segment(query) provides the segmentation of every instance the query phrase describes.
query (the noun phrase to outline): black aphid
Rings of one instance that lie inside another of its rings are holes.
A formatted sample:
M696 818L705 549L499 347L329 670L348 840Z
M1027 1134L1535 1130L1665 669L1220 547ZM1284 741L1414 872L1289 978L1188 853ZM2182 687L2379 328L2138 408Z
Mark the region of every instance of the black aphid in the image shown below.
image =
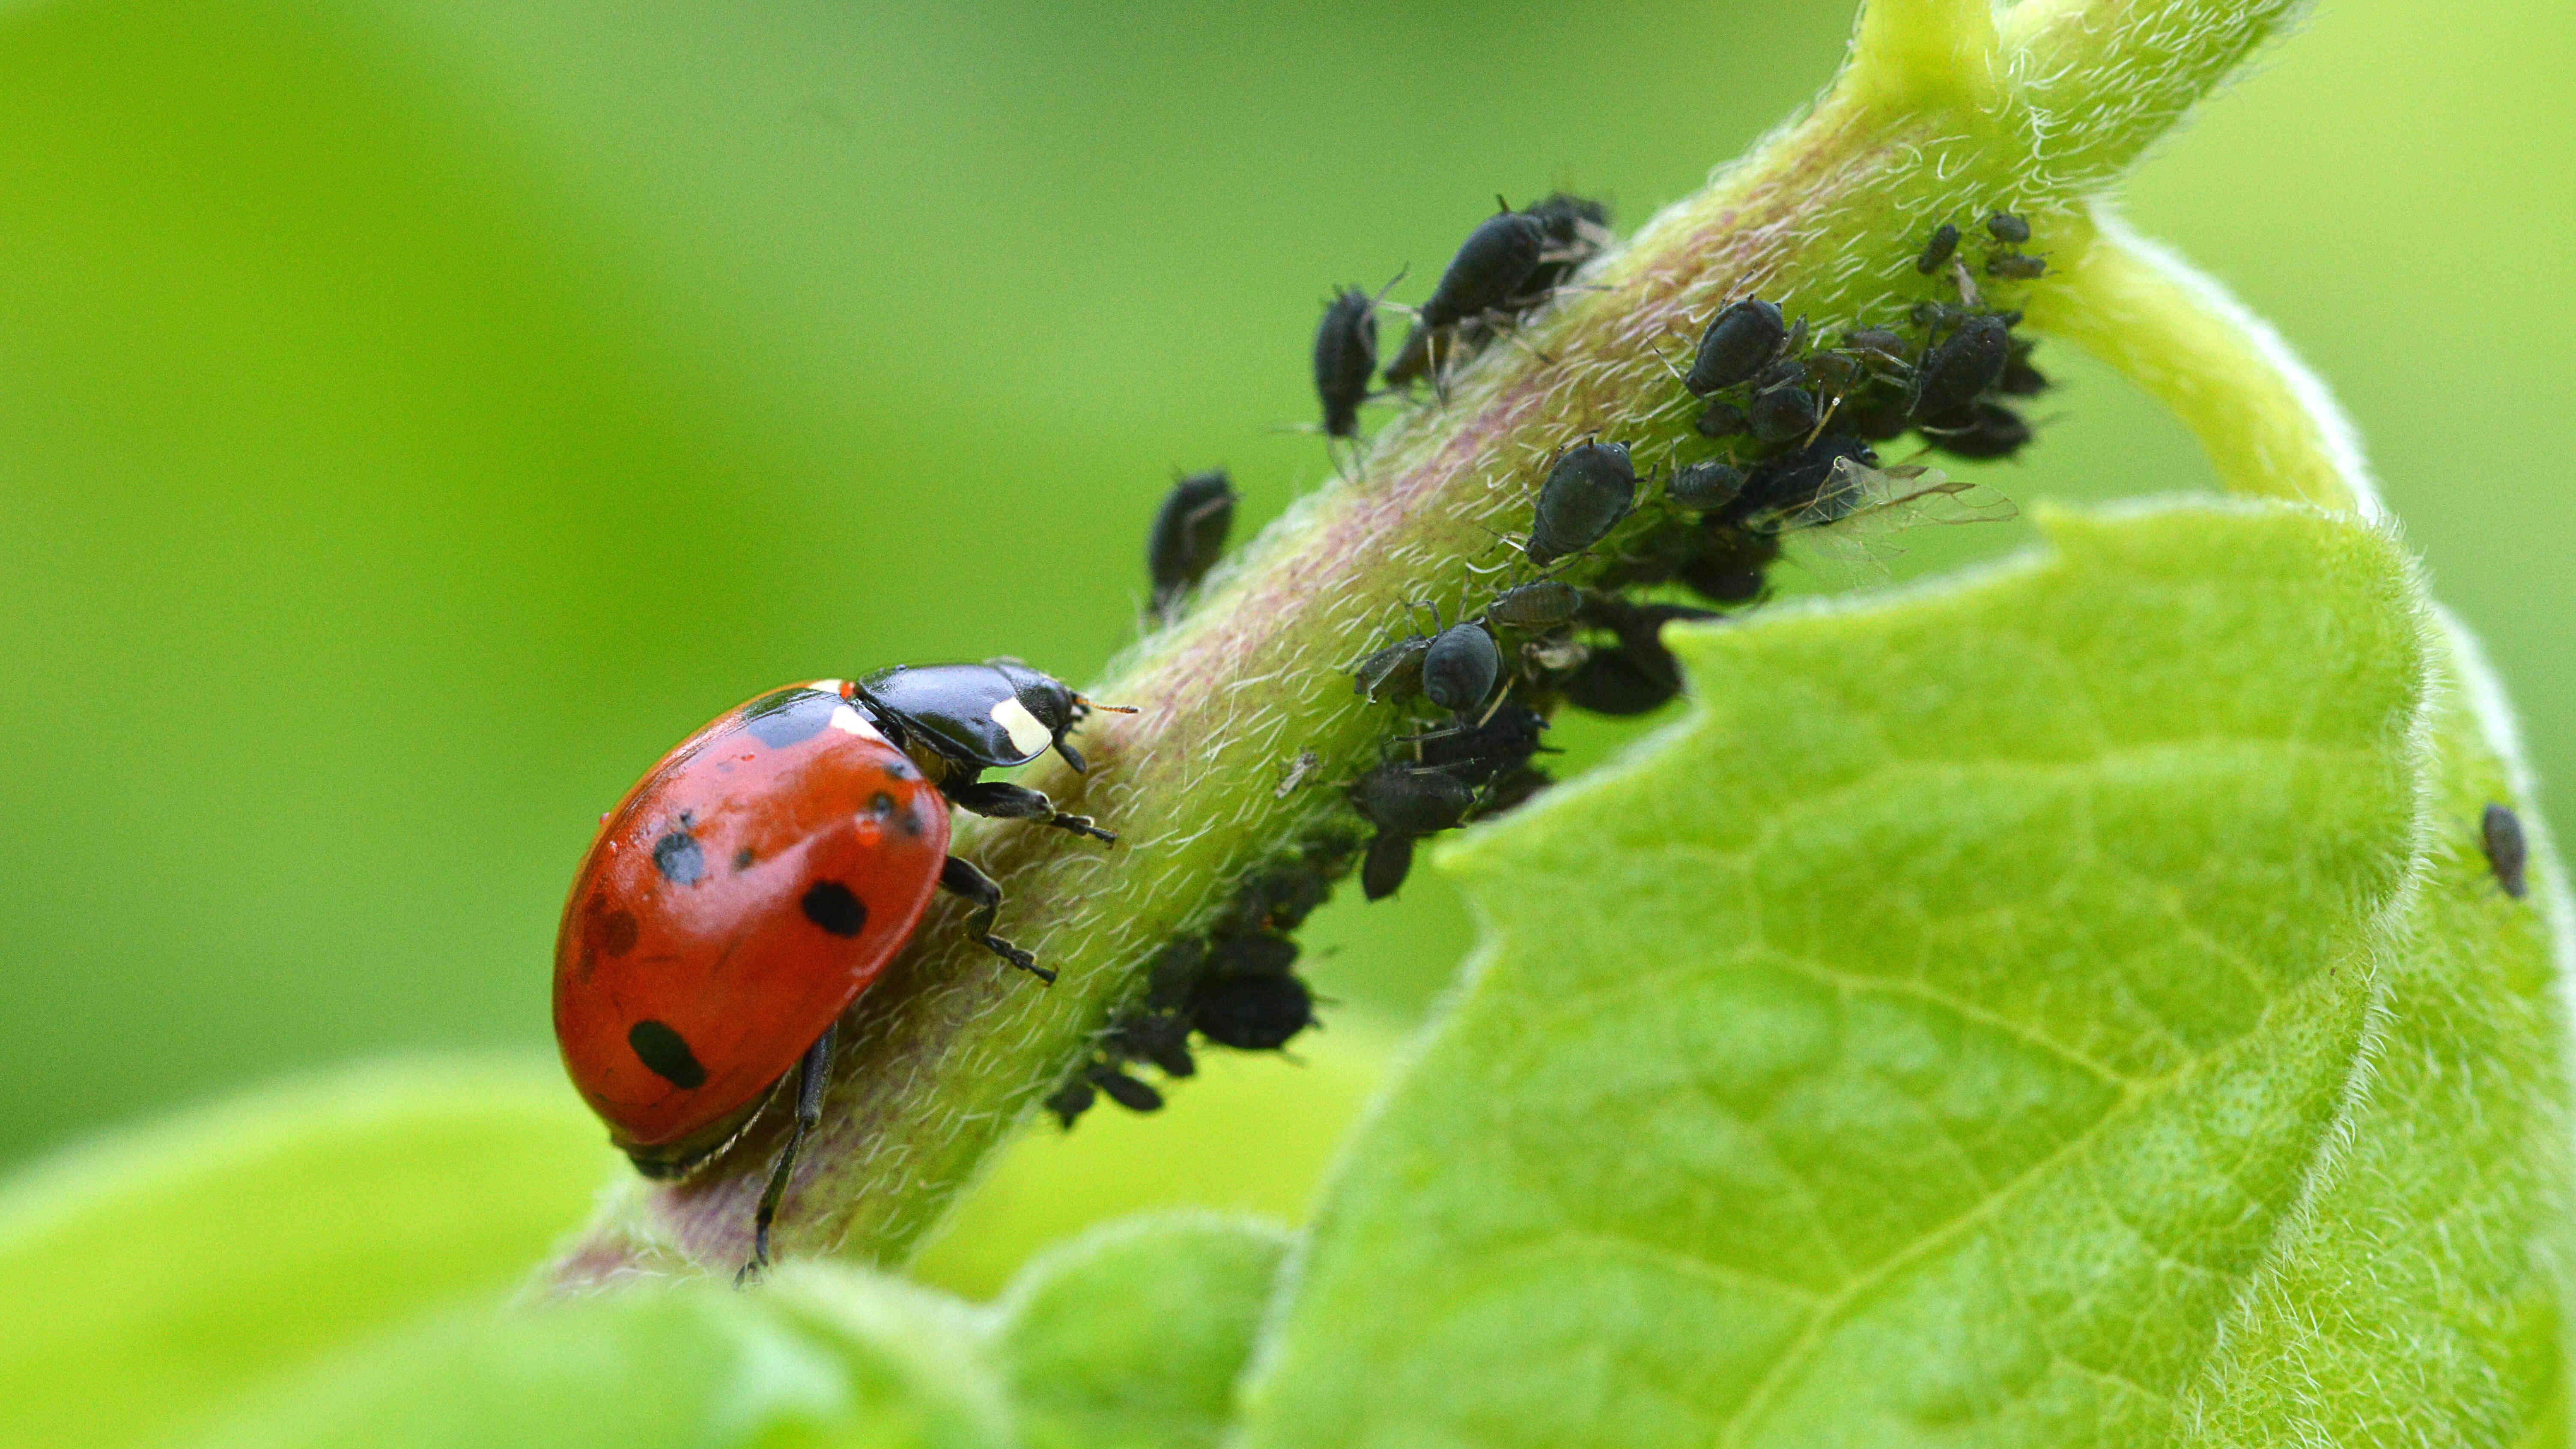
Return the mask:
M1442 328L1501 308L1525 293L1546 249L1546 235L1540 221L1524 213L1503 211L1481 222L1460 247L1427 300L1419 308L1419 318L1426 327Z
M1409 328L1397 354L1385 366L1382 378L1387 387L1400 389L1429 377L1437 365L1444 364L1455 339L1447 330L1430 327L1417 319Z
M1710 401L1694 424L1697 431L1710 438L1721 438L1743 434L1751 425L1745 409L1724 399Z
M1436 706L1461 715L1476 710L1490 697L1502 670L1499 648L1483 624L1470 620L1450 627L1433 638L1421 664L1423 694Z
M1541 264L1524 283L1527 293L1540 294L1552 290L1594 255L1609 239L1609 211L1603 203L1558 191L1524 209L1524 214L1538 222L1547 246Z
M1706 550L1686 563L1677 574L1683 584L1702 597L1718 603L1742 605L1759 597L1765 585L1767 567L1781 556L1781 541L1776 535L1747 533L1731 528L1711 530Z
M1495 598L1485 609L1483 616L1487 622L1515 628L1534 629L1552 628L1573 618L1581 603L1581 591L1571 585L1552 579L1541 579L1506 590Z
M1676 506L1695 512L1712 512L1725 508L1742 492L1746 476L1742 469L1713 460L1690 465L1677 471L1666 485L1666 495Z
M1172 941L1158 954L1149 970L1146 1002L1150 1006L1167 1009L1184 1001L1191 985L1205 969L1207 942L1203 937L1185 936Z
M1757 517L1801 510L1812 505L1827 486L1838 463L1847 460L1871 468L1878 462L1876 453L1857 437L1828 433L1799 449L1761 463L1748 475L1744 491L1723 516L1728 522L1745 521L1749 529Z
M1705 396L1750 380L1770 364L1788 338L1788 329L1777 304L1748 297L1725 307L1711 320L1698 343L1692 367L1684 379L1685 387L1695 395Z
M1982 399L1952 413L1924 419L1917 425L1928 443L1937 449L1963 459L1984 460L2009 457L2031 440L2032 432L2026 421L2014 409Z
M1155 607L1160 609L1198 583L1223 552L1237 499L1226 473L1221 468L1180 478L1166 496L1149 533L1147 557Z
M2035 396L2049 387L2049 380L2029 360L2033 345L2027 340L2017 339L2012 345L2006 366L1996 385L1997 391L2012 396Z
M1352 787L1351 798L1358 811L1381 829L1411 836L1425 835L1456 826L1473 803L1473 788L1449 772L1399 761L1380 765L1365 773Z
M1289 974L1218 974L1203 979L1190 1003L1190 1023L1212 1043L1241 1050L1276 1050L1314 1023L1311 993L1301 981Z
M1407 762L1390 762L1365 773L1350 791L1354 806L1379 829L1363 862L1362 881L1365 898L1376 901L1396 892L1409 870L1413 839L1458 825L1476 802L1473 788L1453 773Z
M1531 563L1543 567L1557 559L1584 551L1605 536L1634 506L1637 479L1626 444L1589 442L1569 448L1556 459L1538 494L1532 531L1525 552Z
M1998 252L1988 258L1984 269L1987 275L2008 280L2032 280L2044 275L2048 265L2043 258L2016 252Z
M1348 860L1347 847L1295 862L1275 866L1250 876L1237 891L1231 918L1242 932L1293 931L1329 897L1334 876Z
M1163 1012L1146 1012L1125 1017L1114 1023L1102 1041L1104 1047L1122 1058L1150 1062L1169 1077L1184 1078L1195 1075L1196 1064L1187 1043L1191 1023L1179 1015Z
M1377 326L1374 297L1356 286L1338 290L1326 305L1314 339L1313 374L1327 437L1346 438L1356 436L1359 407L1368 395L1372 375L1377 365Z
M1284 974L1292 969L1300 953L1297 943L1281 934L1251 933L1218 937L1211 942L1207 970L1211 974Z
M1908 400L1902 391L1892 385L1873 383L1848 396L1836 413L1837 427L1871 441L1893 440L1909 427Z
M1747 411L1753 435L1762 442L1775 444L1803 438L1817 426L1820 414L1816 396L1801 387L1781 386L1755 394Z
M1524 765L1500 778L1484 791L1476 811L1477 818L1491 818L1516 808L1555 782L1552 775L1533 765Z
M1911 364L1910 350L1904 338L1890 329L1873 327L1858 329L1844 335L1844 346L1866 362L1884 369L1903 371Z
M1158 1111L1164 1104L1161 1094L1145 1083L1127 1075L1113 1067L1100 1066L1094 1068L1087 1074L1089 1081L1121 1106L1140 1113Z
M1614 596L1596 595L1586 616L1586 623L1615 632L1621 645L1614 653L1624 656L1625 665L1657 682L1678 689L1680 668L1660 638L1663 626L1674 621L1707 621L1721 619L1725 616L1699 607L1666 603L1634 604Z
M1078 1078L1066 1083L1043 1101L1043 1107L1057 1117L1063 1128L1070 1129L1074 1122L1094 1105L1097 1093L1088 1081Z
M1415 837L1397 832L1381 830L1371 841L1363 860L1361 879L1364 898L1370 901L1385 899L1395 894L1409 873L1413 855Z
M1506 703L1481 723L1434 731L1414 740L1422 763L1456 775L1478 789L1526 764L1539 749L1549 721L1527 706Z
M1959 229L1953 224L1943 223L1931 235L1915 263L1918 273L1928 276L1940 269L1953 255L1960 239Z
M2000 315L1980 314L1967 317L1949 337L1928 351L1918 370L1911 414L1917 420L1949 413L1963 407L1998 382L2009 356L2009 326Z
M1986 228L1996 241L2009 245L2018 245L2029 241L2032 233L2027 221L2015 214L1998 211L1990 215L1985 222Z
M1820 350L1810 355L1807 364L1814 391L1820 396L1841 397L1862 379L1865 369L1863 360L1853 353L1831 350Z
M2485 808L2481 823L2482 845L2491 869L2502 890L2517 900L2526 896L2527 844L2518 818L2512 810L2500 804L2489 803Z
M1671 700L1678 692L1678 684L1621 648L1596 652L1562 685L1566 700L1580 709L1611 716L1626 716L1646 713Z
M1416 635L1373 653L1354 670L1355 691L1373 703L1408 698L1420 692L1423 683L1422 663L1432 641L1429 637Z

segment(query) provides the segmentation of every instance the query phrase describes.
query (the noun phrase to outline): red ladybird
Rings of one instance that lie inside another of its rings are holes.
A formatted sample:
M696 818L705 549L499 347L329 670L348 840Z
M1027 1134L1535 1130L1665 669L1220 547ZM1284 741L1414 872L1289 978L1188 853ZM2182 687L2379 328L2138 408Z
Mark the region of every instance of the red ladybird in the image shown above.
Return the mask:
M991 932L1002 893L979 869L947 854L950 804L988 815L1027 818L1110 841L1087 817L1058 813L1040 791L976 779L981 770L1023 764L1051 747L1083 769L1063 738L1092 708L1062 683L1008 659L985 664L894 668L859 682L823 681L776 690L719 717L662 759L604 821L568 896L556 950L553 1016L570 1079L646 1176L679 1177L707 1161L745 1129L799 1064L796 1125L772 1170L757 1213L751 1271L767 1261L769 1228L803 1137L818 1117L837 1019L912 936L934 891L943 887L976 902L975 934L1002 958L1051 982L1054 974Z

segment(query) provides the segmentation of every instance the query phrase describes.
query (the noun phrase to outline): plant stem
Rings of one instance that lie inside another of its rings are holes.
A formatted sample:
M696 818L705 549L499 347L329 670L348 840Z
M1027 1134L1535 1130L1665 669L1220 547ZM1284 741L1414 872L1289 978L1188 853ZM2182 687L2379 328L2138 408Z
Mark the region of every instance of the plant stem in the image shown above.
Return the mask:
M1224 903L1242 877L1320 828L1358 831L1340 788L1370 766L1408 717L1354 696L1348 668L1402 631L1401 605L1429 601L1457 619L1528 573L1501 539L1529 527L1534 493L1554 452L1590 436L1629 444L1642 470L1659 472L1717 451L1690 428L1699 408L1667 370L1724 302L1758 292L1828 337L1858 324L1895 325L1945 283L1916 275L1911 260L1934 223L2008 205L2026 211L2050 248L2089 226L2025 97L2000 87L2035 68L1997 35L1984 0L1882 0L1864 17L1852 66L1812 113L1643 228L1513 340L1493 344L1448 384L1446 400L1413 405L1379 432L1355 476L1307 498L1221 571L1183 621L1145 640L1086 693L1142 712L1095 718L1079 739L1094 767L1078 780L1050 760L1026 780L1122 834L1114 850L1024 824L963 821L954 847L1005 885L1001 929L1062 973L1051 989L1003 967L963 937L961 908L936 905L910 947L844 1017L826 1108L777 1225L780 1250L896 1265L908 1258L985 1159L1071 1071L1112 1016L1140 996L1157 953ZM648 1272L731 1272L747 1255L753 1204L786 1114L777 1111L696 1178L678 1186L627 1182L549 1272L559 1289ZM2197 69L2183 75L2123 63L2100 73L2167 98L2212 87L2243 50L2190 46L2143 52ZM2050 292L2081 287L2104 298L2152 295L2124 272L2088 270L2062 281L1989 284L1990 303L2043 311ZM2014 46L2104 47L2098 11L2065 4L2050 9L2073 33L2021 24ZM1590 560L1672 516L1649 484L1646 504ZM2134 126L2115 141L2087 132L2092 160L2152 138ZM2091 301L2064 311L2072 335L2108 313ZM1293 761L1313 752L1304 786L1281 793ZM2174 394L2214 415L2221 406L2175 381ZM1558 576L1582 584L1599 566L1580 559Z
M1966 112L1989 111L2000 98L1998 37L1989 0L1868 0L1861 14L1852 62L1842 89L1886 114L1938 105Z
M2028 307L2030 323L2085 350L2164 403L2195 435L2229 490L2377 517L2382 513L2352 429L2325 387L2267 324L2250 314L2215 282L2131 231L2108 207L2096 207L2087 234L2057 284L2033 291Z

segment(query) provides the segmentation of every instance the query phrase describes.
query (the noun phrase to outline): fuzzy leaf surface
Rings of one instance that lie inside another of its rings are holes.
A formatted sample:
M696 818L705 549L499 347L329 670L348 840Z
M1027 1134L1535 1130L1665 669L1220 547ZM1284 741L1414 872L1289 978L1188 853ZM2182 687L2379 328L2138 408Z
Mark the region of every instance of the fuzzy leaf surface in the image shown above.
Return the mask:
M609 1293L500 1314L480 1310L429 1320L349 1353L261 1394L223 1425L184 1441L194 1449L297 1449L360 1444L387 1449L477 1449L504 1444L532 1449L804 1449L1002 1449L1011 1444L1007 1417L974 1349L975 1323L966 1305L882 1278L797 1264L756 1293L699 1280Z
M1675 730L1449 855L1491 927L1491 942L1446 1023L1347 1156L1249 1400L1249 1445L1982 1445L2505 1442L2554 1422L2562 1294L2549 1266L2568 1170L2548 936L2536 901L2509 901L2476 867L2474 796L2503 789L2493 754L2442 701L2450 659L2404 549L2384 530L2291 505L2210 505L2043 519L2046 549L1966 582L1677 636L1698 705Z
M1283 1233L1248 1221L1206 1213L1134 1218L1096 1231L1031 1264L1002 1303L993 1356L1011 1385L1027 1449L1214 1449L1232 1420L1234 1387L1249 1357L1289 1241Z

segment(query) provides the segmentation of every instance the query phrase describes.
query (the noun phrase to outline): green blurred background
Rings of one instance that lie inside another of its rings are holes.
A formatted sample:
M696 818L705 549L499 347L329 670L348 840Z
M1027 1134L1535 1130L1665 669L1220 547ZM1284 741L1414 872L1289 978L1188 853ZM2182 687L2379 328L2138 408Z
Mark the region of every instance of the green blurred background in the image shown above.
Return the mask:
M720 709L783 680L1008 651L1083 678L1134 636L1142 528L1174 467L1231 466L1255 527L1326 472L1319 443L1276 427L1309 415L1303 355L1325 289L1413 268L1412 298L1491 200L1565 185L1614 197L1624 227L1686 192L1830 77L1852 18L1848 0L1665 4L610 4L600 0L350 0L334 4L21 3L0 14L0 709L21 764L0 777L1 1165L186 1097L400 1047L547 1047L547 967L560 891L601 810L670 743ZM2543 774L2576 777L2567 637L2576 512L2560 463L2576 440L2576 285L2566 264L2576 20L2552 1L2331 0L2306 33L2144 169L2130 210L2268 314L2344 396L2445 598L2484 633L2523 707ZM1335 904L1309 940L1347 1042L1383 1041L1457 961L1468 931L1447 888L1426 871L1394 905ZM1996 478L2022 500L2206 486L2207 473L2173 425L2102 374L2041 353L2065 384L2040 448ZM1909 552L1899 572L2013 541L1999 529ZM1583 756L1626 736L1596 724L1568 729Z

